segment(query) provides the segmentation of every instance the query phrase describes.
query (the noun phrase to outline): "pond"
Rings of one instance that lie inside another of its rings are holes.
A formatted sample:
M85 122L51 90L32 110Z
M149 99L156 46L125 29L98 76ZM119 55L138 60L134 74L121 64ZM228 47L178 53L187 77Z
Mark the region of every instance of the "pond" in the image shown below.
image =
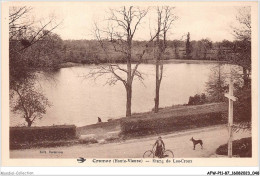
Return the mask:
M96 123L99 116L104 122L111 118L119 118L125 116L126 102L126 94L124 86L121 82L117 82L115 85L111 86L106 83L109 75L102 76L95 80L93 79L87 79L82 75L86 75L96 66L92 65L83 65L69 68L62 68L52 74L52 79L50 80L43 78L39 80L42 89L52 105L41 120L37 120L34 125L39 126L69 124L74 124L78 126L82 126ZM205 92L206 83L210 78L211 72L213 67L216 67L217 63L209 64L202 63L198 64L176 63L164 64L164 69L160 92L160 107L164 107L169 106L188 103L189 97ZM154 106L155 88L155 66L151 64L144 64L139 66L139 71L143 73L144 82L143 83L136 78L133 83L132 108L132 113L139 112L144 112L151 111ZM11 126L13 126L25 124L22 118L17 114L11 113Z

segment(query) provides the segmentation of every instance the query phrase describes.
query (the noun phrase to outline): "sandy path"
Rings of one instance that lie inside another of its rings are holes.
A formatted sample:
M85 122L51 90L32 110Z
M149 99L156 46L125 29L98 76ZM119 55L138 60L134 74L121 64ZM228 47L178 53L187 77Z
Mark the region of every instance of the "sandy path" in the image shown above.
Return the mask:
M35 149L17 150L13 150L9 153L11 158L76 158L80 157L89 158L141 158L145 151L151 149L157 137L150 137L148 138L136 139L123 142L119 143L101 144L85 145L76 145L68 147L44 148ZM210 157L214 154L219 145L225 144L228 140L228 132L225 126L221 125L221 126L210 127L193 130L185 131L187 132L172 133L167 135L163 135L162 137L166 145L166 149L169 149L173 151L176 158ZM202 139L204 144L204 148L202 150L198 144L196 150L193 150L193 145L190 139L192 136L196 139ZM234 133L234 140L242 138L251 136L251 132L245 132L241 131L237 133ZM61 153L50 153L52 152L63 152Z

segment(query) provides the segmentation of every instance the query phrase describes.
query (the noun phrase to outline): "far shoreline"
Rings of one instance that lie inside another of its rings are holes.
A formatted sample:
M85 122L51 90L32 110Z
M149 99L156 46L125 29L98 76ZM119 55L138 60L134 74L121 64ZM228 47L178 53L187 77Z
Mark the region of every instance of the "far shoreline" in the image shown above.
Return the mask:
M163 60L160 62L163 62L165 64L179 63L194 64L214 64L218 63L222 64L226 64L229 62L225 61L209 60L196 60L178 59L171 59L167 60ZM107 63L82 63L70 62L67 62L59 64L58 69L65 68L80 66L87 65L92 65L109 64ZM148 60L141 64L155 64L155 61L153 60ZM124 63L116 63L119 64L126 64ZM137 63L133 61L133 64Z

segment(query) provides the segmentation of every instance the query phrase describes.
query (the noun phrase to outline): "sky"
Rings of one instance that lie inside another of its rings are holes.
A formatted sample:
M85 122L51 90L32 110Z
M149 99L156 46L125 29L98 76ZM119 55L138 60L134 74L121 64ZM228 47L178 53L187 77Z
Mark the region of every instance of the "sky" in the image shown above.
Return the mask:
M178 18L170 30L168 37L169 40L180 39L189 32L191 40L199 40L207 37L213 41L222 41L223 39L232 40L234 39L232 33L231 26L236 22L236 17L237 7L233 6L194 6L188 5L186 6L176 6L175 12ZM102 24L104 19L108 13L110 8L119 8L117 7L111 7L87 3L83 4L77 4L53 6L37 6L33 8L32 16L37 19L46 20L54 16L57 22L62 21L61 25L53 32L57 33L63 39L95 39L93 32L94 20ZM144 19L135 36L134 40L148 40L150 36L151 26L156 24L155 17L155 11L150 11Z

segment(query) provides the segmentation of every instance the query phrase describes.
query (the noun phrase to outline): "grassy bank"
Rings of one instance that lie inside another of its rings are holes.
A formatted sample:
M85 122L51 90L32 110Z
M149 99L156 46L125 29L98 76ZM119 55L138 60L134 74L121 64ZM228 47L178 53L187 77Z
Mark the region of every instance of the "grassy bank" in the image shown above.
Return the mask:
M182 130L208 126L226 123L226 119L223 119L223 114L227 112L228 108L227 104L223 103L211 103L213 104L196 105L188 106L184 105L180 105L169 107L162 108L158 113L151 112L138 113L134 113L131 117L127 118L125 117L107 122L98 123L98 124L89 125L77 128L77 134L82 135L95 134L98 139L102 139L108 133L116 131L120 131L120 137L129 139L130 138L137 138L143 136L154 134L159 134L167 132L172 132ZM147 130L149 126L152 126L152 129ZM130 127L127 129L125 128ZM178 128L175 127L178 126Z
M227 119L222 116L227 112L228 104L220 103L211 103L213 104L195 105L190 106L182 105L177 105L175 106L162 108L158 113L151 112L139 113L135 113L129 118L124 117L119 119L112 120L108 122L104 122L81 127L65 126L56 127L51 126L47 127L32 127L30 128L26 127L10 128L13 137L11 138L10 143L11 144L10 149L21 149L39 147L55 147L72 145L77 144L106 143L135 138L139 138L152 135L164 134L186 130L226 123ZM71 135L62 135L66 133L65 132ZM19 135L15 136L17 132Z
M121 129L120 124L122 120L123 119L117 119L107 122L105 122L89 125L81 127L77 127L77 136L93 134L95 135L97 139L101 139L105 137L103 136L110 132L116 131L120 131Z
M174 132L191 129L202 127L204 127L226 123L226 118L222 115L227 111L227 106L224 104L205 104L207 105L188 106L172 107L162 109L159 113L155 113L151 112L142 114L137 114L135 118L131 118L123 119L121 123L121 132L120 134L124 139L133 138L150 135L156 135L165 133Z

